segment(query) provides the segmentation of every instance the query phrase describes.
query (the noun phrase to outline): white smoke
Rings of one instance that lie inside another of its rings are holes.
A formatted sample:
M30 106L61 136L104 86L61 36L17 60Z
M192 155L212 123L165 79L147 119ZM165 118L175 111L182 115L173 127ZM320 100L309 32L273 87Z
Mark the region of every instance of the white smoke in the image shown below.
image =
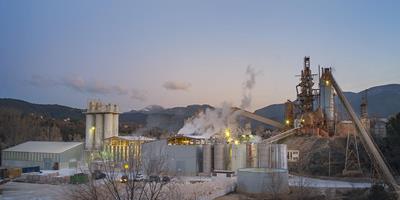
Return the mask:
M196 116L185 121L184 127L179 130L178 134L187 135L200 135L206 138L208 138L216 134L223 134L228 127L232 133L237 133L238 125L236 120L238 113L232 109L232 105L228 103L223 103L220 108L210 109L206 109L205 111L200 113Z
M244 133L247 131L239 127L238 117L241 111L233 109L232 105L228 103L223 103L220 108L211 109L207 109L195 116L186 120L184 126L179 130L178 134L189 136L192 135L200 135L205 138L209 138L212 136L217 136L217 138L224 138L224 134L226 129L230 129L231 136L229 136L233 138L237 138L238 134ZM249 108L251 105L252 97L251 92L256 82L256 70L249 65L246 70L246 78L243 84L243 97L241 101L241 108L244 109Z
M254 68L253 68L249 65L246 70L246 79L244 83L243 84L243 96L242 98L240 107L243 109L247 109L251 107L252 97L252 90L255 85L256 81L256 76L257 74Z

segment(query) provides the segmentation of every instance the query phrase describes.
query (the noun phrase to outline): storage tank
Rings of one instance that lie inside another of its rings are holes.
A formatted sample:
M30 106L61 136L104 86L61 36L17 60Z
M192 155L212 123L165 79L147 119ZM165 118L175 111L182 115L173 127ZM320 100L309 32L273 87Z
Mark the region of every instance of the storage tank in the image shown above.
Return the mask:
M287 148L286 144L273 144L259 143L258 146L258 167L263 168L287 169Z
M104 139L107 138L112 137L113 135L113 130L114 132L113 128L114 118L112 113L105 113L104 116Z
M286 194L289 192L288 175L288 170L284 169L259 168L258 168L244 168L238 170L237 177L237 190L239 193L252 194L261 194L265 195L272 194L276 195L277 194Z
M113 125L112 137L113 136L117 136L119 131L119 114L117 113L115 114L114 112L113 117L113 122L114 120Z
M101 149L104 137L104 131L103 133L104 125L104 121L103 114L99 113L95 115L95 140L94 145L97 150L99 150Z
M94 136L95 132L94 121L94 115L92 114L88 114L87 112L86 117L86 132L85 143L85 147L86 149L91 150L93 146Z
M237 171L237 169L244 168L246 168L246 144L231 144L230 147L231 151L230 162L230 167L229 169L233 171Z
M258 167L258 163L257 148L257 144L252 143L248 143L247 145L246 143L246 167L249 168L254 168Z
M225 144L215 144L214 147L214 170L225 170Z
M212 157L211 145L210 144L207 144L203 145L203 173L209 174L211 173Z

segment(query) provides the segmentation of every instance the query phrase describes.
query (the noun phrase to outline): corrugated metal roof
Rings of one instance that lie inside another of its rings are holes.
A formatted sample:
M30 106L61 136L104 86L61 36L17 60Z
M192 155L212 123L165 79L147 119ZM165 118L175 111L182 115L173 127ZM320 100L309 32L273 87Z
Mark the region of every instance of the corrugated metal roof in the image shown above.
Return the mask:
M141 136L113 136L105 139L116 138L117 138L125 140L136 141L136 140L141 141L151 141L155 140L155 139L147 137Z
M84 143L80 142L65 142L45 141L29 141L3 150L3 151L22 152L30 152L49 153L61 153Z

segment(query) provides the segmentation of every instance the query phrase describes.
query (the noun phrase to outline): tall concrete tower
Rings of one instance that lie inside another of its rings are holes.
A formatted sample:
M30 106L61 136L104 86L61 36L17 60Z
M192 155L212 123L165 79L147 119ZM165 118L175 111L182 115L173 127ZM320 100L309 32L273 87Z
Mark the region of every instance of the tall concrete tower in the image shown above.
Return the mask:
M117 104L109 104L105 105L99 101L91 100L88 104L87 111L85 112L86 116L86 130L85 145L85 149L90 151L95 150L102 150L103 144L103 140L110 137L116 136L118 135L119 111Z
M320 105L325 117L325 119L328 131L331 135L334 131L335 118L334 97L334 89L333 87L330 79L332 71L331 68L322 68L322 73L320 79Z

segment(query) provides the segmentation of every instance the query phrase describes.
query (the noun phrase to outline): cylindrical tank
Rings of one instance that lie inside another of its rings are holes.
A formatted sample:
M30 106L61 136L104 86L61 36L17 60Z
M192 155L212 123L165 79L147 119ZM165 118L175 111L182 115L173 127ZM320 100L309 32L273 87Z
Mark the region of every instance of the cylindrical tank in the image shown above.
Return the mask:
M246 144L233 144L229 147L231 147L231 152L230 167L229 169L233 171L236 171L241 168L246 168Z
M225 145L223 144L215 144L214 147L214 169L217 170L225 170Z
M237 177L237 191L241 193L252 194L274 194L272 195L281 194L286 194L289 192L288 175L288 170L282 169L258 168L244 168L238 170Z
M212 156L211 150L211 146L210 144L207 144L203 145L203 173L208 174L212 173L211 172Z
M93 112L95 110L95 106L96 102L94 101L89 101L88 108L88 112Z
M258 166L261 168L268 168L283 169L287 169L287 148L286 144L273 144L259 143L258 146Z
M91 150L93 146L94 136L95 132L94 125L94 115L92 114L86 114L86 132L85 143L85 147L87 150Z
M114 120L113 125L113 129L111 137L112 136L117 136L119 131L119 114L117 113L115 114L113 114L113 122Z
M95 140L94 145L97 150L100 150L101 148L104 137L103 138L104 131L103 133L104 126L103 128L104 123L103 114L99 113L95 115Z
M247 145L246 143L246 167L249 168L254 168L258 167L257 150L257 144L252 143L248 143Z
M113 125L114 121L113 114L111 113L105 113L104 116L104 139L108 138L113 136Z

